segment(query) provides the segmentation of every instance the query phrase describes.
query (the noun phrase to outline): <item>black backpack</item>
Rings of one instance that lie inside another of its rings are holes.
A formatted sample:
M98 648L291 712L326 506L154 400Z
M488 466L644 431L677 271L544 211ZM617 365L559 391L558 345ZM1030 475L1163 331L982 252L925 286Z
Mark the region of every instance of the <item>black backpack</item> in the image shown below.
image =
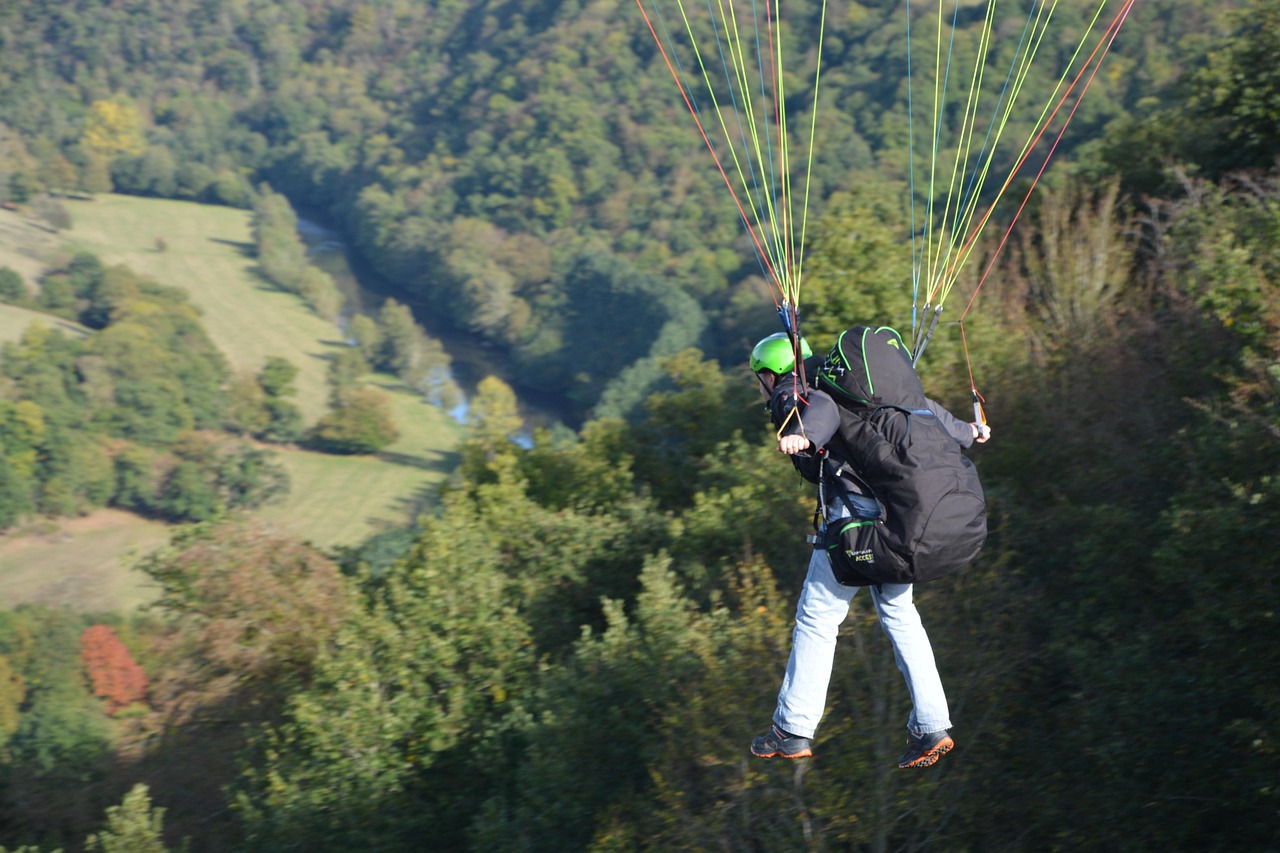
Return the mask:
M837 439L841 454L885 509L879 519L846 518L828 525L826 545L838 580L847 585L920 582L942 577L968 564L984 545L987 531L984 495L974 466L932 411L901 336L890 327L857 327L844 331L816 374L815 385L839 403L841 423Z

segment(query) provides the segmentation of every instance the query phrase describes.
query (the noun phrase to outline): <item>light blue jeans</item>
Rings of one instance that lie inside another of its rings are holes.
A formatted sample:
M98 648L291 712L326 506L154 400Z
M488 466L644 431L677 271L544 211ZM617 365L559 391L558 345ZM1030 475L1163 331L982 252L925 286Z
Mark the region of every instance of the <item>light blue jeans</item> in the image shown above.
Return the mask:
M791 652L773 720L780 728L794 735L812 738L824 713L839 628L847 616L853 598L860 588L840 584L835 578L827 552L819 547L813 553L798 604ZM882 584L868 588L882 628L892 644L898 669L904 676L913 707L907 721L908 729L919 734L941 731L951 728L948 706L931 645L912 598L912 584Z

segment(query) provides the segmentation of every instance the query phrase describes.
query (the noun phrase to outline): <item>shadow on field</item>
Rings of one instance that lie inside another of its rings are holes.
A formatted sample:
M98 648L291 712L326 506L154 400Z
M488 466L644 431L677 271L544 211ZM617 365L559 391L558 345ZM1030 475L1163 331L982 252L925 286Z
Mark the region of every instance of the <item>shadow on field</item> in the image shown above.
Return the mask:
M291 293L287 289L281 286L268 277L261 265L255 264L246 270L247 275L255 282L255 288L260 291L274 293ZM257 254L249 256L254 258Z
M55 330L61 331L75 338L83 338L86 334L86 328L71 322L57 318L53 315L41 316L42 321L47 323Z
M255 244L247 242L235 241L217 237L208 237L211 242L231 247L241 256L247 258L255 258L257 252Z
M422 486L411 493L395 499L391 504L397 512L403 513L405 517L415 518L437 503L441 483L430 483ZM370 518L370 523L376 525L379 520Z
M430 471L435 471L446 473L456 467L458 454L434 452L434 459L405 453L384 451L376 454L377 459L392 464L408 466Z
M330 352L312 352L305 353L309 358L327 363L333 361L334 355ZM342 342L326 340L322 340L317 342L322 346L329 348L346 347L350 345Z

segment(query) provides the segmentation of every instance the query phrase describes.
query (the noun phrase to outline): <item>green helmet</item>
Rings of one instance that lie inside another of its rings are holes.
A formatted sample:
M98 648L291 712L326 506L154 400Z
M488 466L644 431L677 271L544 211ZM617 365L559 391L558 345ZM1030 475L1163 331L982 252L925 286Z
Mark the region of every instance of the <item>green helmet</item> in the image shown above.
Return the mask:
M791 340L785 332L779 332L768 336L757 343L751 351L750 360L750 369L757 374L763 369L781 375L789 373L795 368L795 351ZM800 340L801 358L806 359L814 354L803 336Z

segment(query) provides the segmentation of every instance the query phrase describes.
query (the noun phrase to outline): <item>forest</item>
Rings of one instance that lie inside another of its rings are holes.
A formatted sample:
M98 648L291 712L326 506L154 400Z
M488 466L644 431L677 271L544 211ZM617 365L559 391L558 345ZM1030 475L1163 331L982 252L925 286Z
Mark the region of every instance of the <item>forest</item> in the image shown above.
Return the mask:
M1279 0L1138 2L1006 245L986 236L977 251L994 265L961 329L945 322L919 367L926 389L961 415L980 386L994 438L971 451L986 493L990 537L970 567L915 590L952 707L957 748L928 771L897 770L910 700L871 607L860 594L842 633L815 759L752 760L746 747L767 725L787 656L815 497L775 449L745 352L779 323L734 208L634 7L611 0L363 0L35 0L0 5L0 203L58 232L76 216L71 198L113 192L237 208L252 218L254 259L265 280L326 320L341 312L334 286L300 259L296 211L312 211L337 230L397 298L346 327L351 346L328 358L328 410L308 420L295 403L296 364L270 357L252 378L232 374L184 289L82 251L44 258L38 276L0 267L0 313L24 309L48 318L0 347L0 529L112 507L172 524L170 543L133 561L160 593L145 610L86 613L29 604L0 610L0 851L58 851L1271 850L1280 822L1273 723L1280 718L1280 599L1271 534L1280 510L1280 34ZM911 324L902 2L805 2L783 10L795 81L823 62L805 267L803 328L818 350L853 323ZM331 549L283 534L259 513L290 486L274 449L302 445L330 454L374 454L395 438L385 399L353 379L373 369L445 407L455 401L447 351L422 321L473 340L495 367L471 388L457 467L411 526ZM553 395L563 419L519 443L521 393ZM971 40L981 22L971 3L949 30ZM1063 33L1087 17L1086 3L1062 3Z

